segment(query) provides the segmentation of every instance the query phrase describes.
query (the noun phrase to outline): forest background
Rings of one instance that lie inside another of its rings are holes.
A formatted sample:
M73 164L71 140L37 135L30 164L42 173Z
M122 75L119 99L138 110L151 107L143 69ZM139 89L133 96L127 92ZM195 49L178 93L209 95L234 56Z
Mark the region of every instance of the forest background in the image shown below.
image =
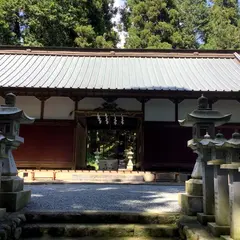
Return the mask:
M156 49L240 49L240 2L236 0L125 0L83 0L0 0L0 45L52 46L69 47L94 48L114 48L119 47L137 49L143 49L147 48Z

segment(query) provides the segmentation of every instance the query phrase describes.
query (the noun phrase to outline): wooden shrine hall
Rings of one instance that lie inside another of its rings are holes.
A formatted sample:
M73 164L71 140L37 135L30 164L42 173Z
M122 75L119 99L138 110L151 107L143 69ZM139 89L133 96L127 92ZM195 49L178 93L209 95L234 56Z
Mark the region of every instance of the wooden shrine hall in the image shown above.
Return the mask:
M183 171L192 170L196 157L186 145L186 141L190 139L192 129L180 127L178 120L183 119L186 115L197 107L197 99L203 93L209 100L209 104L224 114L232 113L231 122L221 127L221 131L226 137L230 137L232 129L240 127L240 54L232 51L160 50L142 50L53 48L5 47L0 47L0 84L1 104L3 104L5 94L11 92L17 96L17 106L36 119L34 124L21 126L20 136L24 137L25 142L14 154L18 168L31 169L86 169L88 164L94 161L94 153L98 150L103 161L118 160L124 158L124 152L130 145L133 150L134 169L168 171Z

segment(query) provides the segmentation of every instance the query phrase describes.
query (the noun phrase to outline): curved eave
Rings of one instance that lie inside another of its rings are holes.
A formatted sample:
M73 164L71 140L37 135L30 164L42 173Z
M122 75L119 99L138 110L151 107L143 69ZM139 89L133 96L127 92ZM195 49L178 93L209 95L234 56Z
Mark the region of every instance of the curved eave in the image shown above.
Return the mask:
M199 123L206 123L213 122L216 127L219 126L220 126L230 121L232 114L228 114L223 116L208 118L207 117L205 118L201 117L201 118L190 116L192 115L188 114L186 119L182 120L178 120L180 126L187 127L192 127L194 124Z
M25 124L32 124L35 120L35 118L30 117L26 114L23 112L20 120L20 123Z

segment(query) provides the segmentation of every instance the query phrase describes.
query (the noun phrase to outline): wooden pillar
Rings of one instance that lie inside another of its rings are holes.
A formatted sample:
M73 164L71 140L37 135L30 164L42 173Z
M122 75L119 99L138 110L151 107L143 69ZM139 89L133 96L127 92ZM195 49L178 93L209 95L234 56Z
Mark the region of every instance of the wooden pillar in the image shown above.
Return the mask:
M86 154L87 136L87 129L86 118L82 117L78 117L76 112L78 109L78 102L84 98L72 97L71 98L74 102L74 117L75 121L74 136L74 157L73 162L72 169L76 170L79 169L84 169L86 166Z
M80 117L82 118L77 118L77 121L75 133L75 143L76 147L75 148L75 169L84 169L86 166L87 161L86 163L87 143L87 124L86 117Z
M169 99L174 103L175 113L174 117L175 115L175 122L178 122L179 118L179 104L184 100L182 99L176 98L178 99Z
M142 119L141 117L140 124L140 131L139 129L140 134L139 135L140 139L139 143L140 141L140 150L141 150L139 154L139 158L140 162L141 170L144 170L144 160L145 162L144 153L144 128L145 112L145 104L150 100L147 98L142 98L138 99L140 98L136 99L141 103Z
M40 100L41 104L40 113L40 119L43 120L44 118L45 103L46 100L50 98L51 97L45 96L36 96L36 98Z

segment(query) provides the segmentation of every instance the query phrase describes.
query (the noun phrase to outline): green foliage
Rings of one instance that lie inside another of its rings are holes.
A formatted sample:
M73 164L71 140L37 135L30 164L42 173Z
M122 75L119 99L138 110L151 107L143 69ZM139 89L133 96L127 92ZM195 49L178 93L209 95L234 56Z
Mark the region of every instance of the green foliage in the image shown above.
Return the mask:
M178 5L178 10L179 28L173 35L174 41L177 42L177 43L180 48L191 49L199 48L201 44L201 43L204 39L204 28L206 25L208 21L209 13L209 8L208 8L205 0L177 0L178 2L177 7Z
M210 10L210 14L208 23L205 28L205 43L201 48L208 49L240 49L240 20L238 4L237 0L215 0L213 5Z
M96 164L95 156L92 154L88 152L87 153L87 166L89 166L95 169L96 170L100 169L99 168L98 164Z
M203 0L127 0L126 7L120 10L123 29L128 32L125 48L171 48L194 49L202 48L209 49L240 49L240 22L238 0L214 0L211 5L207 5L207 1Z
M116 12L113 6L113 0L29 0L0 0L0 34L1 32L0 44L15 44L19 43L18 23L23 24L28 26L23 34L24 42L25 45L36 46L58 46L81 47L115 47L118 39L117 33L113 31L113 26L111 19ZM26 15L25 18L19 17L18 13L21 7Z
M147 0L143 1L139 0L128 0L127 5L125 11L121 10L122 16L122 21L129 35L126 40L126 48L168 48L177 47L177 44L172 36L176 29L178 23L177 18L178 13L177 12L175 2L174 0L165 0L161 1L157 0Z

